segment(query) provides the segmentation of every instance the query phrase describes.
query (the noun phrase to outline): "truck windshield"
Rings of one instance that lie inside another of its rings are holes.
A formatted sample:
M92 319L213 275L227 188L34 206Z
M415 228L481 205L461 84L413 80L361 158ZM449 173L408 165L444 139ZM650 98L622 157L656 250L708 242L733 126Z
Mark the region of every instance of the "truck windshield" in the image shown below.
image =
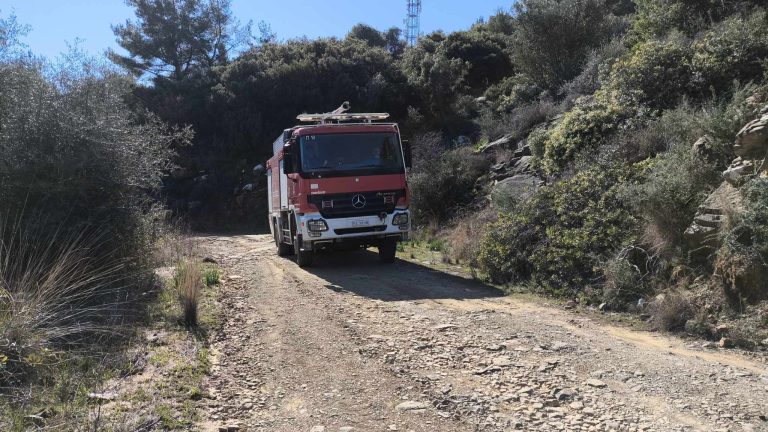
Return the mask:
M404 166L399 141L396 133L350 133L346 134L329 134L307 135L301 137L301 163L302 171L313 176L325 177L362 174L363 170L367 174L391 174L404 172Z

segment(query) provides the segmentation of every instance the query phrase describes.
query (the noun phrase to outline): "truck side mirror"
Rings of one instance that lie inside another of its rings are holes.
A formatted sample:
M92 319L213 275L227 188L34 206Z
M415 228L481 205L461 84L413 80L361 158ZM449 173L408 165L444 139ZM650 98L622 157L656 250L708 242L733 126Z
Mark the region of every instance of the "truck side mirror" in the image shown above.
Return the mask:
M283 170L285 174L291 174L295 172L294 165L294 155L293 150L292 141L290 141L284 145L283 150Z
M405 164L406 168L411 168L412 166L412 151L410 142L407 140L402 140L403 150L405 160Z

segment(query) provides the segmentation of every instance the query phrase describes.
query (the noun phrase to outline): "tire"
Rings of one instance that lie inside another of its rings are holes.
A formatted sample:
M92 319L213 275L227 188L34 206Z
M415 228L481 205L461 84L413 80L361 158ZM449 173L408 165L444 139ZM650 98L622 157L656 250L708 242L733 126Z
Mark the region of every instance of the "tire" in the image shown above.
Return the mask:
M283 257L291 255L294 251L292 246L280 241L280 237L279 230L277 226L275 226L274 231L275 242L277 249L277 255Z
M313 263L314 253L312 250L306 251L302 251L300 247L299 248L298 238L294 237L295 252L297 259L297 264L302 268L310 267Z
M382 263L392 263L395 261L397 245L397 241L394 239L383 239L380 243L378 247L379 253L379 258Z

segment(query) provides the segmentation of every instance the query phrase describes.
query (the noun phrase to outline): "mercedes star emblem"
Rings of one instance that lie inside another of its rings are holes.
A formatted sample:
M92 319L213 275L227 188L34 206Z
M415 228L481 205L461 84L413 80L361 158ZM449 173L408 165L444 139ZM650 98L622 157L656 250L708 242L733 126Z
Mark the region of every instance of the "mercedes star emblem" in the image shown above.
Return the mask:
M366 201L365 197L361 194L356 194L358 195L354 195L352 199L352 206L359 209L364 207L366 203Z

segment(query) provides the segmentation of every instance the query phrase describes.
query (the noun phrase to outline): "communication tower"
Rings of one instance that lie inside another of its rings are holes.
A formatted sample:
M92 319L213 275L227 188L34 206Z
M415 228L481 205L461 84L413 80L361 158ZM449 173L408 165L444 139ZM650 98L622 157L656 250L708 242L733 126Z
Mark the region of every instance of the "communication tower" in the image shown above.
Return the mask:
M406 29L405 33L406 37L406 41L409 46L414 46L418 41L420 33L420 15L422 7L422 0L407 0L407 18L405 19Z

